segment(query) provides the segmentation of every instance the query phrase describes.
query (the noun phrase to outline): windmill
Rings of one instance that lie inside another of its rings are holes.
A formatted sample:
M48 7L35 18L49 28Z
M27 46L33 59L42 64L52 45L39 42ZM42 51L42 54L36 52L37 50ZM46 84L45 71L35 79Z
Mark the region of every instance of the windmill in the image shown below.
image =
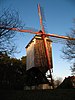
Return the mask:
M72 38L64 36L60 36L56 34L52 34L48 33L48 35L45 31L45 28L44 28L42 16L40 4L38 4L38 11L40 23L41 30L37 31L36 32L32 30L27 30L29 29L25 30L27 29L23 30L25 29L11 28L13 27L9 28L11 27L1 25L0 28L1 29L11 30L20 32L24 32L33 34L40 35L43 41L45 52L47 61L48 67L50 74L51 81L52 85L53 86L52 72L51 74L52 70L51 72L52 68L50 61L49 54L49 53L47 45L47 39L46 38L50 36L50 37L54 37L59 38L71 40L75 40L75 38Z

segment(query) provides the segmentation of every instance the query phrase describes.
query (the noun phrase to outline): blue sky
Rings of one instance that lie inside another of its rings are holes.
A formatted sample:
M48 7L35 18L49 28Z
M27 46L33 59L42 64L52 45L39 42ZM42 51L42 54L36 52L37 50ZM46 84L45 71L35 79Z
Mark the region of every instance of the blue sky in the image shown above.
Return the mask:
M31 27L39 30L40 28L38 13L37 4L40 3L40 4L44 9L44 13L46 21L45 20L46 31L49 33L54 33L60 35L64 35L69 32L70 32L72 27L73 27L73 20L75 17L75 4L74 0L0 0L0 10L1 10L5 8L9 8L14 9L18 11L21 19L23 22L24 24L25 22L26 27ZM61 51L63 44L60 44L60 42L56 43L53 42L52 46L53 46L52 50L53 56L53 63L54 69L53 67L54 73L53 71L54 76L62 77L66 77L70 75L71 75L70 69L69 65L70 67L70 62L67 61L61 58L62 53ZM34 35L27 33L19 33L18 31L17 35L15 42L17 44L19 52L20 51L22 51L18 54L15 54L15 57L20 58L21 58L21 57L26 55L25 47L30 40L31 40Z

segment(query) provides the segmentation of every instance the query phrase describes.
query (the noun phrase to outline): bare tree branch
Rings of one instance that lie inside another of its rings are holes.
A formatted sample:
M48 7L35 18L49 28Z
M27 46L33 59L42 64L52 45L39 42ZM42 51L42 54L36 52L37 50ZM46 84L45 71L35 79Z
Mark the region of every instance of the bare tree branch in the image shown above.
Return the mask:
M12 44L12 40L13 38L16 34L16 32L14 31L3 29L0 28L0 51L6 51L10 54L11 54L16 50L16 46L15 46L13 42ZM20 20L18 12L14 11L9 11L11 10L8 9L4 10L2 15L0 15L0 26L6 26L14 28L14 27L18 28L16 27L21 28L24 26L21 26L22 22Z
M64 54L63 58L68 59L70 61L72 61L73 65L72 64L71 69L72 73L75 73L75 40L66 40L66 43L62 50L63 54ZM69 34L67 34L67 36L75 38L75 29L72 29L71 33ZM74 20L74 25L75 23L75 18Z

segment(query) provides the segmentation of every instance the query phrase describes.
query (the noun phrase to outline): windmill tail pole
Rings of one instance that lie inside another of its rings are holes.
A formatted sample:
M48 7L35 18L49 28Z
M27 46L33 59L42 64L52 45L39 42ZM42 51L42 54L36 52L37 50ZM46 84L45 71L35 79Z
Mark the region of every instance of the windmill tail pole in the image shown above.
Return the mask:
M54 89L54 84L51 72L51 69L49 69L51 81L52 88Z
M48 68L51 69L51 65L49 55L48 51L47 44L46 40L45 35L42 35L42 37L44 44L46 56L48 65Z
M53 89L54 89L54 85L52 75L51 71L52 67L50 61L49 52L48 51L47 44L45 36L46 35L42 35L42 37L44 44L46 56L48 65L49 72L50 72L51 84Z

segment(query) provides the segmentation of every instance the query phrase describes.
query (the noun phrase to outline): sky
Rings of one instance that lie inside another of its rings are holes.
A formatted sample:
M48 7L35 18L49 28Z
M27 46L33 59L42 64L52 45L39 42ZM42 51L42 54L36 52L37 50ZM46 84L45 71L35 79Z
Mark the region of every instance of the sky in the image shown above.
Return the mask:
M25 27L34 28L38 30L40 30L40 26L39 21L37 5L38 3L43 7L44 11L45 21L46 19L45 23L46 31L49 33L54 33L60 35L66 35L66 33L70 32L72 27L73 27L73 20L75 17L75 1L73 0L0 0L0 11L4 9L5 8L10 8L10 9L18 11L19 14L22 21L25 25ZM53 42L52 45L52 49L53 65L53 73L54 77L61 77L63 78L71 75L71 73L70 66L71 62L69 62L66 60L62 59L62 55L63 55L61 51L62 49L62 47L64 47L63 43L57 42L58 43ZM26 52L25 47L32 38L35 35L27 33L22 33L18 32L16 37L15 38L15 42L17 46L18 51L20 51L20 53L16 54L15 55L16 58L20 59L21 57L26 55Z

